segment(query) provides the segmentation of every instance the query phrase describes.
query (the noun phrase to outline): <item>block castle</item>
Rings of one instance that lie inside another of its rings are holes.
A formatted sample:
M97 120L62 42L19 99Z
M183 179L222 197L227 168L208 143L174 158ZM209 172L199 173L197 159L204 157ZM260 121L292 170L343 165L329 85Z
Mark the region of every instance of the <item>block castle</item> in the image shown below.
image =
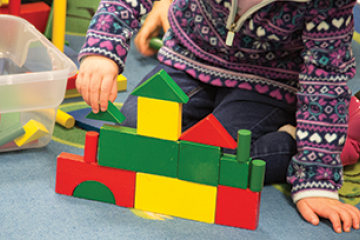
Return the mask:
M57 159L57 166L55 191L60 194L115 204L119 206L159 213L187 219L254 230L257 228L259 220L260 198L264 180L265 162L261 160L251 160L250 153L251 132L247 130L239 130L237 143L215 117L211 114L186 131L181 134L182 105L187 103L188 97L164 70L162 70L134 90L132 94L138 95L138 118L137 129L114 125L103 125L99 133L90 131L86 133L84 156L61 152ZM110 101L108 110L97 114L89 113L88 118L120 123L126 118ZM236 155L222 153L222 148L238 149Z

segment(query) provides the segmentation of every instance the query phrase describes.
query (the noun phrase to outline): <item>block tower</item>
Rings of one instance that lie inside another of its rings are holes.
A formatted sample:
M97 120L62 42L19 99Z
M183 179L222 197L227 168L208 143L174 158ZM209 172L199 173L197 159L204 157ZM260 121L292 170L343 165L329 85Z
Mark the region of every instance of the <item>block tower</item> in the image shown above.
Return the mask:
M133 91L133 94L138 96L138 124L136 129L121 126L104 124L100 130L100 134L93 132L86 132L84 157L68 153L62 153L58 156L55 191L61 194L111 203L121 206L170 215L181 218L254 230L258 227L259 220L260 198L264 180L265 162L261 160L251 160L250 153L251 132L247 130L239 130L237 143L229 134L213 114L209 115L185 132L181 133L181 123L182 105L187 103L188 97L165 71L161 70ZM108 111L97 114L90 113L88 117L93 119L113 121L120 123L125 117L109 102ZM236 155L222 153L222 148L238 149Z

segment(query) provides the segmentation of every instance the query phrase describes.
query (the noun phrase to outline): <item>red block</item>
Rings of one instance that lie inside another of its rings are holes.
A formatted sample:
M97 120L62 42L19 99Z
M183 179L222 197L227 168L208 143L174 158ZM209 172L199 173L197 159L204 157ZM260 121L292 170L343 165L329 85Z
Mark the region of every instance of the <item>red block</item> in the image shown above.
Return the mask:
M249 189L243 189L219 185L218 188L218 192L216 210L215 222L216 224L229 226L247 229L254 230L258 227L259 221L261 192L253 192Z
M213 114L209 114L209 115L190 128L186 131L180 136L179 140L183 140L188 141L215 146L233 149L237 148L237 143L231 136L223 126L216 118Z
M84 161L87 162L97 162L98 145L99 133L94 131L90 131L86 132L85 146L84 153Z
M51 8L50 6L43 2L39 2L23 4L22 3L21 7L16 5L16 2L13 9L11 9L11 3L14 1L10 0L9 3L9 7L4 7L0 8L0 14L11 14L10 11L16 11L11 15L15 15L19 16L17 12L18 10L20 11L20 17L23 18L29 22L36 27L39 31L43 33L45 31L48 20L49 15Z
M63 152L58 156L57 161L55 192L61 194L72 196L75 189L82 182L90 180L99 182L107 186L113 194L117 205L119 206L132 208L134 207L135 185L136 173L134 172L113 168L100 166L96 163L88 163L84 161L82 156Z
M75 83L76 83L77 74L75 74L75 75L69 78L68 78L66 90L73 89L77 88L76 87Z

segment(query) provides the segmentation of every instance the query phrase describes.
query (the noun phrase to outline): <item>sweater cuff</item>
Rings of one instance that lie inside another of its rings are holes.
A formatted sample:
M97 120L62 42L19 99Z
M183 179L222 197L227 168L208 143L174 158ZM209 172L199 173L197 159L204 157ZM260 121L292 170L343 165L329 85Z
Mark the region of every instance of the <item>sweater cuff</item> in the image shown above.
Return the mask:
M305 190L297 192L292 195L293 201L295 204L300 200L304 198L315 197L321 197L339 200L339 195L337 191L333 191L318 189L313 189L311 190Z

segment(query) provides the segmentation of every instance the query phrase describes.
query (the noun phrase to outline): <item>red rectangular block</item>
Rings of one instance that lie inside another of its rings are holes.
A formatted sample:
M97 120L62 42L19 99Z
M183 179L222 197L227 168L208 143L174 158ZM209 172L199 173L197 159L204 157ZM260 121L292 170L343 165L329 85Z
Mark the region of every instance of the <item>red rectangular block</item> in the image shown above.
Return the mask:
M55 192L61 194L72 196L75 188L81 183L85 181L97 181L103 184L109 188L113 194L115 199L116 205L124 207L134 208L134 203L135 187L136 173L131 171L107 167L100 166L96 163L88 163L84 161L82 156L63 152L58 156L57 161Z
M258 227L259 221L261 192L253 192L249 189L243 189L219 185L218 188L218 192L216 210L215 222L216 224L229 226L247 229L254 230Z

